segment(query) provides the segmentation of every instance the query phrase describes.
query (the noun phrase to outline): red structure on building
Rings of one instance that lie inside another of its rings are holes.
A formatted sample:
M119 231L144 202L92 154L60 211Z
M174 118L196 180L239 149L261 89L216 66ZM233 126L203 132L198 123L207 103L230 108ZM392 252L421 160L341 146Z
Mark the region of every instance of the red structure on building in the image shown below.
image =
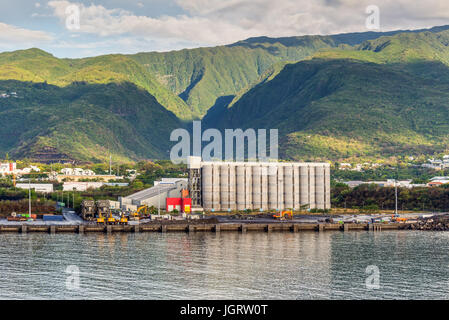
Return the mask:
M176 209L179 212L191 213L191 198L166 198L166 210L167 212L171 212Z

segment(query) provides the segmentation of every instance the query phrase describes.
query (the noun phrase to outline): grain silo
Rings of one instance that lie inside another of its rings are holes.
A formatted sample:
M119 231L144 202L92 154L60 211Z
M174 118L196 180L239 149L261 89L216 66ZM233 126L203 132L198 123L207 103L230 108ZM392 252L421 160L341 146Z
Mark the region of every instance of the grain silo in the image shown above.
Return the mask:
M248 162L204 162L196 157L189 157L189 177L195 177L196 185L201 185L201 192L195 194L198 199L194 199L192 192L192 203L202 206L205 210L221 211L236 210L261 210L274 209L278 210L307 208L330 209L330 163Z

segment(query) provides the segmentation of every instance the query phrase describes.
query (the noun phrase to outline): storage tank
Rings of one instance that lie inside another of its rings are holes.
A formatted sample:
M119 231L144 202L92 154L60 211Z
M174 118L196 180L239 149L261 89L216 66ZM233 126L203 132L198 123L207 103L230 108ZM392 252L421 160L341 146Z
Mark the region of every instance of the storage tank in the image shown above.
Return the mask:
M319 209L324 209L325 205L325 201L324 176L324 167L322 166L317 166L315 169L315 187L316 203L316 207Z
M309 194L310 208L312 209L316 208L315 188L315 166L311 165L309 165Z
M289 165L283 167L284 174L283 175L284 182L283 184L284 204L283 208L293 208L293 195L294 197L293 188L293 167Z
M253 209L252 194L252 166L250 165L245 165L245 209Z
M212 200L213 184L212 186L213 172L212 165L205 165L202 169L202 190L203 196L202 195L203 204L203 209L208 210L212 209Z
M261 189L261 167L257 165L256 166L252 166L252 193L253 209L257 210L262 208L261 197L262 196Z
M213 177L212 202L212 208L216 210L220 210L221 209L220 192L220 183L221 185L220 178L220 165L213 165Z
M269 209L277 209L278 203L278 179L277 177L278 167L270 165L269 167L268 165L268 205Z
M236 169L235 165L229 165L229 206L231 210L236 210Z
M282 209L291 208L298 209L302 206L307 205L311 208L330 208L330 166L325 163L251 163L220 162L216 163L206 162L201 164L202 182L202 202L205 210L240 210L251 209L255 210Z
M330 197L331 199L330 180L330 165L326 165L325 168L325 207L326 209L330 209L331 207L331 202Z
M309 168L306 164L301 166L300 167L300 205L302 206L310 204L309 195Z
M229 208L229 166L227 165L221 165L220 168L220 192L221 206L221 210L228 210Z
M261 169L261 205L262 210L268 210L268 167L266 166L262 166Z
M293 168L293 208L297 210L298 209L300 208L300 168L298 165L294 165Z
M246 193L245 186L245 167L239 164L236 168L236 193L237 199L236 197L237 206L237 210L244 210L245 208L245 191Z
M285 208L284 201L284 177L283 172L284 167L283 166L279 166L278 169L278 175L277 173L278 181L278 202L277 207L278 209L282 209Z

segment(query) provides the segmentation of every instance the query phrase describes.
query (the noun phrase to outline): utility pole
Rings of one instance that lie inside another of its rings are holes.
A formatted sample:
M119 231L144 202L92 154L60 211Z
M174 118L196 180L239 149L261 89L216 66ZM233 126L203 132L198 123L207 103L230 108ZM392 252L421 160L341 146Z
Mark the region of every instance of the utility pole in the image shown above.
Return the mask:
M160 186L158 186L158 214L160 217Z
M109 175L111 175L111 167L112 157L110 152L110 154L109 169Z
M30 179L28 179L29 181L29 218L31 218L31 190Z
M395 215L398 215L398 204L397 189L397 181L395 178Z
M397 187L397 183L399 175L399 163L397 160L396 170L395 187L395 215L398 216L398 200Z

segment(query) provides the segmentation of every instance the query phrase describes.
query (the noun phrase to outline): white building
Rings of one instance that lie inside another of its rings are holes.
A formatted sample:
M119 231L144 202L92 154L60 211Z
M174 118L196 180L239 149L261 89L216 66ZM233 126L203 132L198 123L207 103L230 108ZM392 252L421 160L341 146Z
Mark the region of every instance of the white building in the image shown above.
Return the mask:
M380 187L394 187L395 185L395 180L393 179L389 179L385 181L347 181L343 183L347 184L347 185L352 188L365 184L374 184ZM406 180L397 180L396 183L398 187L401 187L410 188L418 186L423 186L421 185L415 185L411 183L413 181L410 179Z
M30 174L32 172L39 172L41 171L37 166L29 165L31 166L21 169L19 169L15 170L15 173L20 174Z
M60 170L63 175L76 176L93 176L97 175L93 171L89 169L75 168L64 168Z
M339 169L342 170L350 170L352 167L353 166L349 163L340 163L339 165Z
M165 208L166 198L180 198L182 195L182 190L186 190L188 183L187 179L183 178L162 178L161 181L155 181L154 186L150 188L143 190L131 195L124 197L119 197L120 204L122 209L127 210L135 210L139 206L144 205L157 207L161 208Z
M15 173L17 169L16 167L16 163L15 162L11 162L9 163L0 163L0 174L3 175Z
M35 183L30 184L26 183L17 183L16 186L17 188L22 189L26 189L26 190L30 189L30 188L35 190L35 192L48 193L54 192L53 191L53 184L33 184Z
M102 182L64 182L63 185L63 191L86 191L89 189L97 189L104 185L104 183Z
M445 155L444 157L443 155L443 160L428 159L428 163L425 163L421 165L422 167L437 170L446 169L444 168L449 168L449 155Z
M174 184L178 181L183 181L187 183L188 181L188 179L186 178L161 178L161 180L159 181L154 181L154 186L157 186L159 184Z

